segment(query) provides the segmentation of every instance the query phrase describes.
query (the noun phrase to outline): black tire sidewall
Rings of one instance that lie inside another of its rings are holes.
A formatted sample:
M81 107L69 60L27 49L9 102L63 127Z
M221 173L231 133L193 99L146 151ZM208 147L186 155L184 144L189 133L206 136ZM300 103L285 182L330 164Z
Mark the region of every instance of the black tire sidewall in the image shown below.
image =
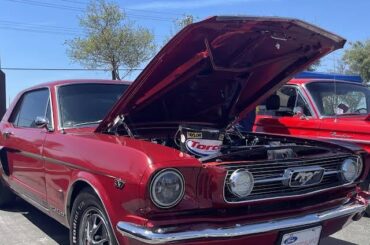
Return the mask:
M115 240L115 236L112 229L107 215L100 201L97 196L93 193L88 190L86 191L82 191L77 197L73 204L70 219L70 244L78 245L79 237L79 227L81 223L83 215L89 207L95 207L100 211L108 226L108 231L112 239L112 244L118 244Z

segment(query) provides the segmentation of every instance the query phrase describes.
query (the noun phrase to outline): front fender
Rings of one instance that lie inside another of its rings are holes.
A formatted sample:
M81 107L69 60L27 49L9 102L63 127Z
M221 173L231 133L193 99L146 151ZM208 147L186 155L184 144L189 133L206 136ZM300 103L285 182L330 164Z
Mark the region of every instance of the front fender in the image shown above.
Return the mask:
M70 211L72 208L73 200L76 195L76 190L80 191L82 186L88 186L92 188L100 200L110 221L112 228L114 228L118 221L123 219L142 224L146 224L146 219L142 219L138 220L138 216L132 215L134 207L139 207L143 205L144 198L140 198L139 183L126 183L122 188L118 188L115 184L115 180L122 178L117 176L102 175L84 171L76 171L72 174L71 183L68 189L65 207L67 212L68 222L70 218Z

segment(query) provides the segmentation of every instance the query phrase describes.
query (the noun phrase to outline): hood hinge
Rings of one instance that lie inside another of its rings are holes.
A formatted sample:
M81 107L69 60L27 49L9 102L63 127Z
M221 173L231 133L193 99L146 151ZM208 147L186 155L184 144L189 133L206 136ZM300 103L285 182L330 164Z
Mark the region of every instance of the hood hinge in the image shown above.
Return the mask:
M128 126L125 121L125 117L123 115L119 115L114 119L113 124L109 129L108 132L112 133L113 132L116 136L117 134L118 127L122 125L127 133L131 138L134 138L134 135L131 130Z

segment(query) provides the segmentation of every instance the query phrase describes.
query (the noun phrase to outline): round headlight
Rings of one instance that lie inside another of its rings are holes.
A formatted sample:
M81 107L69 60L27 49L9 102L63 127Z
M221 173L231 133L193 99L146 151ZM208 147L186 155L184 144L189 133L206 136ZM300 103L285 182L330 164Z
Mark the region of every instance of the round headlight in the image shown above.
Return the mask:
M150 195L151 199L156 206L160 208L170 208L174 206L180 202L183 197L185 188L184 179L181 173L174 169L164 169L155 175L151 182L150 189Z
M228 187L231 193L237 196L242 198L247 196L252 192L254 185L254 180L253 176L250 172L245 169L239 169L235 171L231 174L231 175L228 182Z
M362 162L361 157L357 157L359 158L348 158L344 160L341 166L341 170L342 178L347 182L352 182L357 179L360 175L362 171Z

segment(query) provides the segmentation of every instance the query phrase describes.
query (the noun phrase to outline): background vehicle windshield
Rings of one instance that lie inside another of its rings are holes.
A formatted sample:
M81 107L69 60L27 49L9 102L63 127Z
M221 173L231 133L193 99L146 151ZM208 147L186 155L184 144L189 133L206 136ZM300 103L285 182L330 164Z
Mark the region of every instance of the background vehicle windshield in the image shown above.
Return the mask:
M96 124L100 122L110 110L114 104L121 96L128 86L124 84L76 84L74 85L69 85L63 86L58 89L58 95L60 115L61 127L65 128Z
M314 82L306 85L312 97L322 116L327 116L355 114L368 114L370 111L370 91L365 87L360 85L348 83L340 82Z

